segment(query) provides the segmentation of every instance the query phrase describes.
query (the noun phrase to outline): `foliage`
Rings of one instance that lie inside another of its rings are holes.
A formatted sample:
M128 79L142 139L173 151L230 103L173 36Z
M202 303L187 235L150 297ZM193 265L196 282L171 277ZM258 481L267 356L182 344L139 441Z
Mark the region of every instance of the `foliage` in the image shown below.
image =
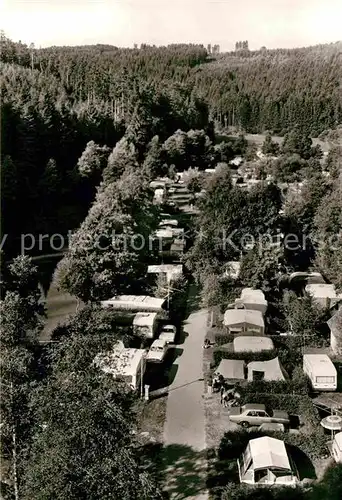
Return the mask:
M168 85L161 91L154 85L148 84L144 78L140 81L126 79L122 74L115 75L115 96L101 95L107 77L102 75L100 84L83 93L80 87L87 87L92 78L88 72L73 81L73 75L83 70L85 61L70 61L68 55L64 58L62 74L58 72L59 61L52 55L38 64L39 54L34 52L34 72L28 67L22 54L27 53L31 63L31 55L22 44L17 45L7 40L5 46L10 48L8 54L0 56L7 61L2 67L2 85L3 105L1 109L1 121L6 124L6 132L1 137L1 163L6 165L3 174L4 196L2 200L2 209L5 215L2 231L10 234L6 242L7 251L12 254L19 247L16 239L20 234L31 233L66 234L69 230L77 227L84 218L94 197L96 185L108 155L108 148L112 149L125 133L128 141L134 144L139 162L143 160L147 144L157 132L162 142L180 128L186 131L192 129L208 129L208 110L204 102L186 88ZM117 179L122 172L119 156L111 157L112 172ZM104 59L96 69L96 73L103 71ZM47 170L47 165L50 160L54 161L53 176L51 166ZM95 171L93 176L87 177L81 175ZM53 201L48 193L51 189L54 196ZM89 53L88 61L91 65L92 57ZM79 160L80 171L76 168Z
M202 289L201 287L201 293L202 303L204 307L221 306L222 309L225 309L228 304L234 299L236 293L236 289L235 284L233 280L227 276L223 275L218 275L209 271L201 278Z
M329 150L328 154L326 158L325 167L326 169L334 179L338 179L338 178L341 174L342 168L342 164L341 160L342 156L342 146L339 144L334 144Z
M266 242L261 245L256 246L242 258L239 278L244 285L257 289L262 289L265 293L277 286L280 261L283 255L283 250Z
M322 325L326 320L326 312L315 305L312 298L309 294L305 294L301 297L297 297L294 292L287 292L284 296L284 302L285 314L287 325L287 330L291 332L294 335L298 336L302 339L303 345L313 345L324 342L324 339L322 329Z
M202 165L188 164L201 168L212 161L206 136L212 140L212 125L209 121L209 112L219 126L245 127L248 132L271 130L278 133L287 132L298 125L297 130L305 138L333 128L342 121L341 101L338 91L340 76L338 57L341 46L334 44L303 49L248 52L248 56L227 53L210 62L205 48L197 45L174 45L159 48L145 47L141 50L125 49L104 45L80 47L55 47L39 50L12 41L2 35L1 46L3 104L0 118L6 126L1 138L1 159L3 164L6 156L6 178L3 203L5 214L3 232L29 233L36 234L42 232L66 234L68 230L77 227L84 217L94 196L96 180L81 177L75 167L90 140L101 148L105 145L112 149L125 132L130 141L135 141L140 162L146 146L157 133L161 144L177 130L196 130L194 142L202 151ZM48 205L47 199L39 216L32 217L40 211L44 188L39 182L50 158L54 159L60 180L55 203ZM226 142L216 146L212 156L220 155L217 161L229 162L234 155L246 152L242 143L239 153L235 141L228 137ZM310 148L300 141L287 139L287 150L300 150L306 157ZM13 247L16 243L14 237L6 245ZM22 212L17 200L26 208ZM203 100L199 95L205 95L208 102Z
M187 188L192 195L195 196L195 192L196 193L200 192L204 183L204 178L199 171L198 168L191 168L191 167L187 170L186 171L184 177L183 175L183 180Z
M321 172L316 172L314 175L304 181L301 191L286 198L284 210L286 217L293 220L298 227L299 225L301 233L310 236L313 228L315 214L324 196L330 191L330 187L326 180L322 176Z
M80 175L86 177L93 176L101 174L107 162L110 150L107 146L101 146L97 145L94 141L89 141L86 146L86 147L78 161L77 165Z
M342 216L342 197L341 184L337 182L331 193L326 194L319 205L317 209L314 221L314 239L316 251L316 264L319 270L333 283L340 289L342 288L342 245L341 238Z
M60 287L85 301L105 299L124 290L141 289L142 284L138 281L144 275L147 259L151 253L149 236L157 224L157 215L152 203L148 182L140 175L138 171L128 170L119 180L102 185L95 202L85 220L78 231L73 235L68 253L57 266L56 276Z
M326 471L322 479L314 488L312 494L309 498L309 500L318 500L326 498L330 500L337 500L341 498L342 492L342 464L334 464Z
M299 127L294 127L289 133L285 134L281 149L281 154L288 154L292 155L297 154L302 158L307 159L311 156L312 139L307 135L302 133Z
M216 157L214 149L210 139L206 134L204 130L191 130L186 133L178 129L174 134L169 137L164 143L162 149L162 153L168 165L173 165L177 171L182 171L187 169L190 167L196 167L201 170L208 168L214 164Z
M1 338L1 410L2 458L9 459L10 469L10 478L15 497L19 495L22 485L22 475L25 468L25 461L31 438L32 424L32 417L29 404L32 382L38 378L36 359L36 342L43 325L41 316L45 310L40 301L40 291L38 287L38 279L37 270L32 264L28 257L17 257L5 270L4 296L0 304Z
M92 499L103 498L129 499L139 497L147 499L158 497L158 491L148 474L144 472L135 457L134 445L131 435L133 416L131 407L132 401L120 385L114 384L107 375L101 376L90 368L87 373L77 372L58 372L49 377L46 385L38 390L33 400L38 423L25 473L24 484L24 498L50 499L73 499L84 497Z
M265 137L261 150L263 154L272 156L276 156L278 154L279 150L279 144L273 141L272 138L271 134L267 133Z
M276 159L271 161L269 166L270 172L277 181L282 182L294 182L302 180L302 171L307 165L307 161L300 157L299 153L292 153L290 154L283 155Z
M227 303L232 290L231 281L226 279L222 271L227 265L229 261L239 259L247 244L252 242L256 245L250 262L251 253L244 261L244 267L242 271L242 279L246 279L249 285L253 275L255 283L262 283L266 286L278 261L278 256L273 257L273 250L267 250L272 258L266 260L266 254L260 258L258 253L260 244L265 245L265 235L272 234L279 225L279 212L281 204L280 190L275 184L260 184L247 193L237 187L232 187L230 170L221 166L210 178L205 186L205 194L199 202L200 213L197 222L197 236L187 256L187 261L196 278L203 286L203 298L205 303L212 305ZM261 260L266 269L261 269L260 262ZM223 298L227 292L226 300Z
M216 498L223 500L228 500L232 498L235 500L305 500L306 498L304 490L300 487L292 487L278 486L275 488L264 486L261 490L258 485L254 488L249 485L243 484L237 484L231 483L220 490L220 496Z
M50 344L45 357L45 378L36 388L31 397L31 410L35 418L34 434L27 459L23 481L23 498L90 498L135 498L139 495L143 498L159 498L159 493L153 480L145 470L138 453L138 444L132 433L135 427L136 416L134 408L135 396L125 382L114 381L110 374L105 374L93 364L96 354L110 352L118 339L130 344L134 340L131 332L117 326L114 311L109 311L97 305L90 305L83 308L53 333L58 342Z

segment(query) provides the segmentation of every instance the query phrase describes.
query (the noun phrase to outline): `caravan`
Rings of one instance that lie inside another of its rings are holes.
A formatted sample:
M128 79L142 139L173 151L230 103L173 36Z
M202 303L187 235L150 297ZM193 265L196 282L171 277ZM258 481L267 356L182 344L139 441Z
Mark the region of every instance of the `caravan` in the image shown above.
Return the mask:
M336 369L334 365L330 359L326 354L304 354L303 359L303 370L307 375L311 381L312 387L315 391L335 391L337 388L337 373Z
M123 344L121 345L115 346L111 352L103 353L99 353L94 360L94 364L104 372L113 376L113 378L126 382L132 390L137 390L141 386L146 368L146 352L144 349L130 348L124 348Z

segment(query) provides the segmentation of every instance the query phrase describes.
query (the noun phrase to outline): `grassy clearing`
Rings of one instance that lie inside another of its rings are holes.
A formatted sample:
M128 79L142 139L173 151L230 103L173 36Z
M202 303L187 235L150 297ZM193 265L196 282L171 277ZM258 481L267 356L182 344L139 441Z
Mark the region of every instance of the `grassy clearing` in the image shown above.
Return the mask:
M164 423L165 423L166 415L167 395L156 399L151 400L147 402L142 403L139 406L139 413L138 430L141 434L141 432L148 433L150 437L157 442L162 443L163 439Z

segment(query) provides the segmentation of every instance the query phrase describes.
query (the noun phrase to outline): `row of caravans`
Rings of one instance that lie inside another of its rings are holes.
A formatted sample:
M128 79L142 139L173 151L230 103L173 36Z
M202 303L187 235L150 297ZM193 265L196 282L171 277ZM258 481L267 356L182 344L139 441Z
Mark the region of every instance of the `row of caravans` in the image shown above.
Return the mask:
M161 299L148 296L120 295L101 302L103 308L112 309L130 320L135 335L150 339L154 338L157 332L159 319L165 309L165 299ZM126 348L120 342L117 347L111 353L99 354L95 360L95 364L106 373L111 374L114 378L118 378L125 381L133 390L137 390L140 386L146 369L146 349Z

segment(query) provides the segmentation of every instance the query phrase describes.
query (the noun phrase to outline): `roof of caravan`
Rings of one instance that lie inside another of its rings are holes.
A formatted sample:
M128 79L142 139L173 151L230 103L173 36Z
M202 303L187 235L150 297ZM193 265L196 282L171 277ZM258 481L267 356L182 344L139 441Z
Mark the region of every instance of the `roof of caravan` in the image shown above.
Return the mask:
M166 218L168 219L164 219L159 222L159 227L161 228L165 226L178 226L178 220L176 219L170 219Z
M142 307L147 306L145 307L151 308L149 307L158 308L162 308L163 304L165 303L165 299L158 298L144 295L121 295L119 296L115 296L109 299L105 300L100 303L105 304L111 304L114 308L117 304L118 307L123 306L129 307L133 305L133 307L138 305Z
M249 288L244 288L241 292L241 299L247 300L251 302L264 304L268 302L265 300L265 296L262 290Z
M248 323L262 327L264 327L264 320L261 312L256 310L236 309L227 309L224 315L224 325L228 326L231 325L243 323Z
M332 375L336 377L337 373L336 369L328 355L324 354L304 354L303 360L310 364L314 369L316 377L320 375L325 376Z
M111 374L115 376L122 375L135 375L142 358L145 356L145 349L125 348L120 351L114 348L110 353L101 353L97 355L94 361L95 363L103 372Z
M254 470L259 469L274 467L282 469L291 470L291 468L288 456L284 442L280 440L267 436L262 437L249 440L250 451L252 456Z
M136 326L153 326L154 323L156 319L158 313L154 312L147 313L145 312L139 312L135 314L133 321L133 325Z
M148 268L147 272L148 274L153 273L158 273L177 274L182 274L183 270L183 265L181 264L162 264L158 265L149 265Z
M337 329L339 324L341 325L340 329L341 331L338 331L338 333L340 333L342 335L342 308L340 308L327 322L330 328L335 328Z
M245 352L249 351L256 352L267 350L271 350L275 348L272 340L268 337L262 336L248 336L245 335L234 338L233 342L233 346L234 352Z
M333 284L327 284L323 283L325 284L310 284L306 285L305 290L308 293L314 297L321 298L334 298L338 297L335 287Z
M336 443L339 449L342 451L342 432L339 432L335 434L334 440Z
M154 232L154 236L158 238L166 238L170 239L173 238L173 231L170 229L160 228L162 229L158 229Z

